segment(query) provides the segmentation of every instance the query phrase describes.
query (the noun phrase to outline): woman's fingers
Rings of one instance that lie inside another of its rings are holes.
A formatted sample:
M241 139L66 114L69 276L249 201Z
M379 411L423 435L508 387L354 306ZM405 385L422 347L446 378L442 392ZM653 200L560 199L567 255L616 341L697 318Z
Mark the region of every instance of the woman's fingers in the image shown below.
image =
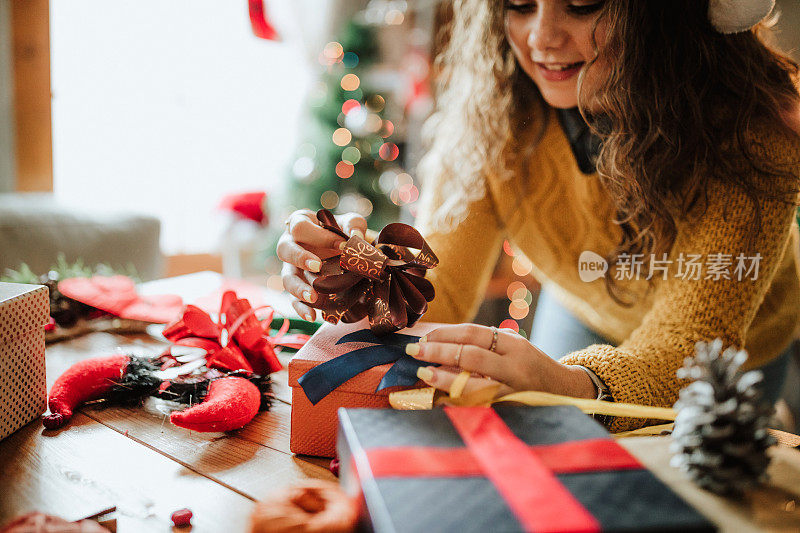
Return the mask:
M506 354L512 351L516 342L522 337L505 328L500 329L474 324L453 324L440 327L432 331L423 337L424 341L433 342L463 344L475 345L488 351L492 345L494 336L494 330L497 329L497 342L493 351L498 354Z
M308 321L314 321L316 316L316 310L310 307L299 300L293 299L291 304L299 316Z
M343 231L348 235L352 235L356 232L361 238L365 238L365 234L367 229L367 222L363 217L355 213L348 213L336 218L342 227Z
M289 219L289 225L287 233L289 233L297 243L309 245L318 248L340 249L345 241L342 237L333 232L321 227L315 217L313 221L309 216L293 215Z
M280 238L277 247L277 254L279 259L288 264L301 269L313 272L319 272L322 263L320 257L298 244L289 233L284 233Z
M305 271L286 263L285 263L282 269L282 278L284 289L289 293L302 301L312 303L316 301L318 295L311 285L304 278Z
M506 381L510 373L508 362L504 362L499 355L489 351L470 344L457 344L426 341L416 344L409 344L406 348L407 354L420 360L448 366L458 367L462 369L492 377L500 381Z
M454 380L459 374L447 368L435 367L422 367L418 373L418 377L431 386L448 392ZM495 380L487 378L473 376L468 379L462 394L469 394L491 386L500 385L495 397L503 396L514 391L510 387Z

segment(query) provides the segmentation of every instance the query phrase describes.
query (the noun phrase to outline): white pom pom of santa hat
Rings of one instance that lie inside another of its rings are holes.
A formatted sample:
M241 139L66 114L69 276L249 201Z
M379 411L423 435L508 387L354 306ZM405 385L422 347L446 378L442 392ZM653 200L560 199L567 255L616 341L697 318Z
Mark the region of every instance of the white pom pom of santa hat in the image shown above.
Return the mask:
M727 34L747 31L760 22L770 13L775 4L775 0L710 0L708 12L709 20L717 31Z

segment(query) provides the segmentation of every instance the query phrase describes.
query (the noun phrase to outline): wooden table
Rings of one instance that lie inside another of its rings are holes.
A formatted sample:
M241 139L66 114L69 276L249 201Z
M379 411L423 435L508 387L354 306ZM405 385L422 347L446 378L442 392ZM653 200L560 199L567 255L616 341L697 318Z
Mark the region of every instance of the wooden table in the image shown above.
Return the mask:
M270 410L261 413L242 430L228 433L198 433L173 426L168 419L169 405L151 398L142 407L107 407L92 405L80 409L66 428L56 431L44 430L40 422L32 422L0 443L0 525L23 512L38 510L71 519L78 519L115 505L118 530L125 532L170 531L172 511L187 507L194 512L192 532L244 531L255 501L274 490L305 478L335 479L328 469L329 459L295 456L289 452L290 410L291 395L286 369L273 375L273 388L276 398ZM118 348L159 353L166 345L145 335L123 335L107 333L92 333L47 346L46 352L48 389L63 371L79 360L113 354ZM208 274L177 278L181 282L154 281L150 292L187 292L208 293L212 288L197 287L197 281L204 283L218 279ZM280 355L281 362L287 366L290 355Z
M194 512L192 532L243 532L255 501L274 490L306 478L335 479L329 471L327 459L295 456L289 452L290 407L291 397L286 370L273 374L276 400L269 411L261 413L243 429L234 432L204 434L173 427L167 419L168 407L158 400L150 400L141 408L86 406L75 415L67 427L58 431L44 430L39 421L31 423L0 443L0 524L26 511L39 510L74 520L115 505L118 531L126 532L171 531L170 513L186 506ZM695 488L681 473L669 467L668 437L621 438L623 445L692 504L719 523L723 531L800 531L800 452L784 446L779 452L781 460L772 466L782 492L761 491L745 502L729 502ZM46 351L48 386L69 366L84 358L113 354L116 348L159 351L164 345L144 335L128 336L106 333L93 333L49 346ZM285 366L289 356L280 356Z
M194 512L192 532L244 531L253 502L274 490L305 478L335 479L327 468L329 460L291 455L289 448L290 390L287 385L287 372L283 370L273 375L276 400L270 410L261 413L242 430L228 433L198 433L175 427L167 419L166 403L151 399L141 408L87 406L77 413L66 428L58 431L44 430L40 422L31 423L0 443L0 524L23 512L39 510L71 519L83 517L115 505L119 531L170 531L172 511L187 507ZM48 387L70 365L84 358L112 354L117 347L149 348L156 350L162 345L144 336L125 336L106 333L94 333L47 347ZM281 356L285 365L289 357Z

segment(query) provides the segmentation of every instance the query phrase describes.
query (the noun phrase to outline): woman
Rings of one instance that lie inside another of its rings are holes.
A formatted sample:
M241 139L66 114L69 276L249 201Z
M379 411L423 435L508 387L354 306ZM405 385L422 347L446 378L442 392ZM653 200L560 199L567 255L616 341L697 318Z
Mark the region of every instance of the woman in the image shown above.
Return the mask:
M441 327L407 350L416 358L445 365L420 369L420 378L446 390L459 370L485 375L471 379L468 388L482 387L492 378L508 389L533 390L657 406L672 406L682 385L675 373L698 341L716 338L749 350L748 366L765 369L765 394L774 401L779 392L788 349L800 322L799 237L794 213L800 187L800 146L796 63L764 43L761 20L772 7L770 0L734 0L722 8L718 0L647 1L643 0L507 0L504 5L488 0L456 0L449 46L443 55L437 111L430 120L433 146L420 167L425 187L417 225L441 260L429 277L438 291L425 320L453 322L468 320L476 311L504 237L514 243L534 263L534 273L544 287L531 343L507 331L466 324ZM317 299L303 272L319 270L318 251L339 246L341 240L318 227L313 212L295 212L277 250L285 262L284 283L288 291L307 303ZM364 232L364 220L353 215L341 217L347 231ZM611 423L611 430L633 429L644 421L618 418ZM311 319L315 310L298 300L294 308ZM582 130L584 117L603 144Z

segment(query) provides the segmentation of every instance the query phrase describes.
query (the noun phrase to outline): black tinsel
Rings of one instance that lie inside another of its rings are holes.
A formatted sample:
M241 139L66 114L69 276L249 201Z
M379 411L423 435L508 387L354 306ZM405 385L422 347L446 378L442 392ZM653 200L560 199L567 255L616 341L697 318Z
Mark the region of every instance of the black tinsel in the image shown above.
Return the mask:
M261 395L260 410L268 410L274 396L271 390L271 379L269 375L263 376L254 374L248 375L241 372L223 372L216 369L207 369L203 367L195 372L168 380L168 386L161 388L163 381L153 373L159 370L164 357L150 358L132 356L124 376L103 399L110 403L118 405L138 405L149 396L184 404L196 404L203 401L208 391L209 384L216 379L233 376L246 378L257 387Z

